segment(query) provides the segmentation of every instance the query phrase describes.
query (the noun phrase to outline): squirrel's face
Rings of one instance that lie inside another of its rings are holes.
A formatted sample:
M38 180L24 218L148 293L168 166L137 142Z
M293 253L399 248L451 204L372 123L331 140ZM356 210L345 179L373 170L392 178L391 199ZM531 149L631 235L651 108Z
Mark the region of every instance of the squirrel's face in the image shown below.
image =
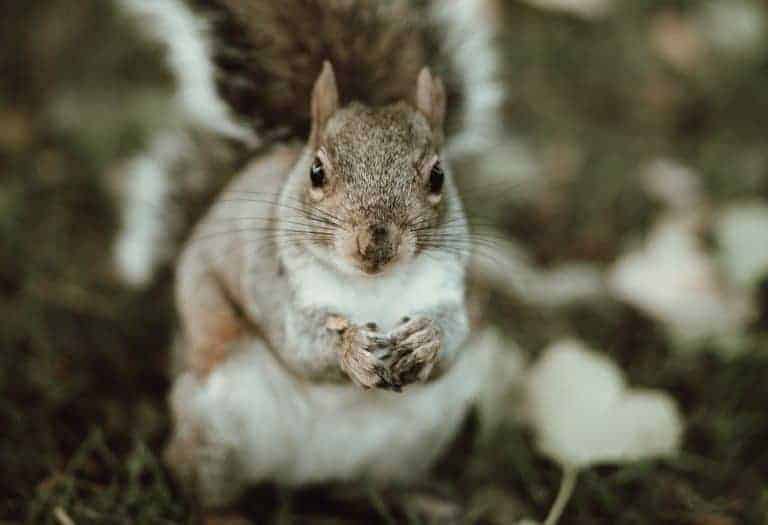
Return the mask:
M374 109L355 104L336 112L328 122L312 152L312 161L305 175L303 201L307 210L328 220L316 226L323 234L314 237L315 250L326 250L325 257L349 269L369 275L378 274L395 265L412 259L421 250L418 233L436 225L444 212L443 201L446 174L438 153L438 146L425 116L403 103Z
M401 102L380 108L371 108L355 103L339 109L339 98L332 66L326 62L314 88L312 102L312 130L307 154L294 173L300 190L304 217L314 231L308 243L314 254L326 262L351 273L371 275L378 274L399 263L405 263L436 242L436 229L450 204L443 194L450 186L449 174L439 156L445 108L445 93L442 83L424 68L419 76L412 103Z

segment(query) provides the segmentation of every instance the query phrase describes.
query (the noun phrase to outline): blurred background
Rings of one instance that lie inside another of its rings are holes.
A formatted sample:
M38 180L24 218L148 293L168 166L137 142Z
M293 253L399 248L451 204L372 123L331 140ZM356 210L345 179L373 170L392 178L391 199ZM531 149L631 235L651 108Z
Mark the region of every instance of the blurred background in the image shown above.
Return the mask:
M483 168L466 184L468 208L493 221L508 239L498 247L516 263L496 271L515 276L496 299L494 315L508 340L532 357L555 339L574 336L617 361L633 385L667 390L679 403L687 425L682 454L674 460L594 469L583 474L563 524L768 524L768 222L768 3L760 0L499 0L500 50L505 90L504 122L509 132L503 143L478 160ZM190 510L162 465L161 452L170 427L166 407L168 349L172 335L171 269L165 264L146 288L130 287L116 274L112 252L119 225L120 166L147 145L150 131L174 118L170 97L174 85L159 50L144 42L107 0L3 2L0 20L0 458L0 521L48 523L186 523ZM557 492L559 468L536 453L529 434L510 413L486 433L474 417L435 473L441 492L462 507L467 522L511 524L519 517L543 515ZM376 492L346 497L313 490L290 495L266 487L249 500L260 522L393 523L407 519L388 510ZM202 202L189 204L191 217L205 207Z

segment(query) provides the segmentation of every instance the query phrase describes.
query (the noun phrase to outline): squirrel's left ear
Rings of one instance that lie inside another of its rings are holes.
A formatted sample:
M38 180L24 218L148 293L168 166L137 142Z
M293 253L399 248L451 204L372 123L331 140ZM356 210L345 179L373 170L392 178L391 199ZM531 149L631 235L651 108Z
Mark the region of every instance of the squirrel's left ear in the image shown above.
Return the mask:
M339 96L335 76L332 65L329 61L324 61L322 70L315 83L313 88L311 104L312 128L312 136L313 140L318 138L317 136L321 131L330 117L337 111L339 104Z
M444 86L442 80L438 77L432 75L428 67L423 67L418 77L415 99L416 108L426 117L432 129L433 133L442 138L444 120L446 109L446 95Z

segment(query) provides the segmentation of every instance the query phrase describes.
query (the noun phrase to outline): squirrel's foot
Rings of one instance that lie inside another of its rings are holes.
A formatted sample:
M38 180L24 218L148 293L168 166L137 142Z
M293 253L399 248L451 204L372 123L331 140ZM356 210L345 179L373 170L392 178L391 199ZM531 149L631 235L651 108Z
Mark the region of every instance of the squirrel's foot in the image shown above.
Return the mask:
M390 368L393 382L398 385L406 385L418 381L424 382L428 379L439 358L439 352L442 343L439 329L434 320L424 317L414 319L404 318L402 324L390 332L389 336L394 346L394 358Z
M384 360L390 352L391 342L386 335L358 326L350 326L342 332L342 351L340 359L341 368L356 384L367 389L375 387L389 389L396 389L392 380L391 373Z

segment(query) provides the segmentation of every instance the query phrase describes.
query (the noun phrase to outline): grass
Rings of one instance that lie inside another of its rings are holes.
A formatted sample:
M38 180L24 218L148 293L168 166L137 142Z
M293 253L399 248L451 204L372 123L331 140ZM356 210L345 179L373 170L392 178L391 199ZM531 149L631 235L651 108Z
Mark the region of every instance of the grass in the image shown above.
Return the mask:
M164 269L149 289L134 292L122 286L111 270L108 250L118 223L107 168L141 147L151 126L167 115L168 80L154 50L138 42L106 2L35 1L9 6L0 28L0 64L7 73L0 81L0 425L0 520L12 523L185 523L192 511L159 459L170 427L166 408L168 348L174 322L169 269ZM768 198L768 140L758 117L768 110L768 53L691 73L676 71L653 54L646 35L655 18L670 2L625 2L617 14L597 24L541 12L512 2L504 11L503 57L508 73L507 123L543 159L547 178L556 181L561 198L554 209L510 196L499 222L545 266L575 258L605 264L654 221L657 204L640 195L637 166L660 155L676 157L701 172L706 189L716 202L745 197ZM582 474L563 524L767 524L768 520L768 353L766 290L754 291L762 296L763 317L749 331L750 351L735 359L722 358L713 348L680 355L660 327L635 310L618 304L583 305L559 312L534 311L510 299L499 299L495 318L515 328L508 334L533 352L558 335L575 335L612 354L635 384L668 390L680 402L687 424L683 454L673 461L598 468ZM466 522L507 524L516 516L543 516L555 495L560 474L555 466L536 454L529 433L511 422L482 439L472 419L436 471L432 483L415 493L381 492L364 487L315 487L289 494L272 487L257 488L244 503L259 523L424 523L446 501L460 508ZM664 85L670 97L651 105L646 87ZM675 8L687 14L701 3L677 1Z

